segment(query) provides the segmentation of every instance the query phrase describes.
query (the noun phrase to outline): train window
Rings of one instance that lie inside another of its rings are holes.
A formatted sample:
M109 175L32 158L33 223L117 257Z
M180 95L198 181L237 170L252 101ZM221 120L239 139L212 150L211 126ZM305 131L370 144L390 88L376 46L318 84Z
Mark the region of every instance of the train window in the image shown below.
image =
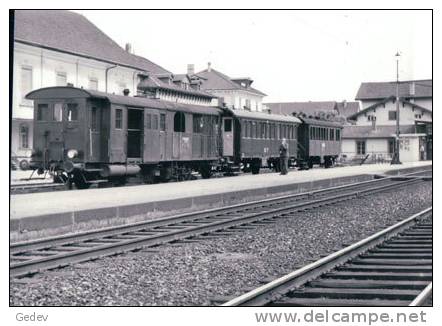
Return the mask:
M268 138L268 129L269 125L268 124L264 122L263 124L264 128L263 138L266 139Z
M232 130L232 119L225 119L224 122L224 132L231 132Z
M123 110L121 109L116 109L115 112L115 129L122 129L123 123Z
M197 114L196 113L193 117L193 132L196 133L201 133L203 129L203 118L201 115Z
M97 131L98 129L97 109L96 107L92 107L91 114L91 131Z
M160 114L160 131L165 131L166 129L166 114Z
M174 132L185 132L185 114L182 112L176 112L174 116Z
M146 121L145 123L146 127L144 128L148 129L152 129L152 114L148 113L148 115L147 113L145 117Z
M41 121L46 120L49 107L48 108L48 104L38 104L37 109L37 115L36 117L37 121Z
M335 129L331 128L330 131L330 140L333 141L336 139L334 137Z
M319 140L321 138L319 136L320 132L318 127L315 127L315 140Z
M329 140L329 128L325 128L325 140Z
M261 130L260 137L261 139L265 139L266 137L266 124L262 122L260 124Z
M154 130L158 130L158 115L154 114L152 116L152 129Z
M340 141L341 136L340 135L341 131L342 130L338 129L336 131L336 140L339 141Z
M67 117L68 121L77 121L78 119L78 111L77 104L75 103L70 103L66 106L68 106L67 111Z
M58 122L62 121L63 104L61 103L55 103L54 106L53 117L53 121L58 121Z
M252 135L252 131L253 125L251 121L248 121L248 137L250 138L254 137Z

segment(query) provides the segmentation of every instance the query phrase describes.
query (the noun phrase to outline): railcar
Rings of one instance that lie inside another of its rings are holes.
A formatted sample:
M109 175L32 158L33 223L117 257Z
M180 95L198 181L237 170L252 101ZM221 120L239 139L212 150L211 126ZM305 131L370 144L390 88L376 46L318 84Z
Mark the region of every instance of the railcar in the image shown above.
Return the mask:
M301 122L297 117L242 110L234 110L226 109L222 121L222 137L224 166L231 171L239 167L245 172L259 173L261 167L269 167L279 172L279 147L283 138L287 139L289 150L289 161L292 166L296 163L298 142L298 129Z
M299 139L299 146L298 164L301 169L312 168L314 164L318 164L327 168L333 166L341 151L341 135L343 126L340 122L305 118L300 118L302 122L300 126L298 135Z
M168 102L144 98L114 95L101 92L70 87L49 87L30 92L25 98L34 100L34 147L31 163L32 168L41 170L49 169L55 178L70 185L75 184L77 188L87 188L92 184L122 184L130 177L138 176L145 182L150 183L156 180L167 181L171 179L188 179L193 171L199 171L205 178L210 177L213 166L218 160L220 155L219 132L221 109L215 108Z

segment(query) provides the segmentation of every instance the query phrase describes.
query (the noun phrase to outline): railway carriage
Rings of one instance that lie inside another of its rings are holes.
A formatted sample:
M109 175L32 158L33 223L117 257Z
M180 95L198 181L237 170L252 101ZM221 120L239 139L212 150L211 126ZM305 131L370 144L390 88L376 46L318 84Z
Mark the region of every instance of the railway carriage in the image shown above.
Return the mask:
M216 108L166 102L152 99L114 95L100 92L69 87L50 87L33 91L26 96L34 101L34 151L32 157L32 168L49 169L59 179L70 184L73 182L79 188L86 188L93 184L124 183L127 177L140 176L146 182L152 182L157 179L164 181L172 179L188 179L193 171L198 171L205 177L209 177L214 163L219 159L219 127L221 110Z
M294 165L297 156L298 134L298 128L301 122L298 118L291 116L287 116L242 110L234 110L226 109L223 119L222 131L223 143L223 156L225 161L229 163L229 169L241 165L244 172L251 172L254 174L258 174L261 167L268 167L279 171L279 147L283 138L286 138L289 146L289 161Z
M314 119L302 118L301 117L302 123L299 129L299 147L298 164L300 168L312 168L314 164L320 164L327 168L333 166L341 151L341 136L343 125L338 122Z

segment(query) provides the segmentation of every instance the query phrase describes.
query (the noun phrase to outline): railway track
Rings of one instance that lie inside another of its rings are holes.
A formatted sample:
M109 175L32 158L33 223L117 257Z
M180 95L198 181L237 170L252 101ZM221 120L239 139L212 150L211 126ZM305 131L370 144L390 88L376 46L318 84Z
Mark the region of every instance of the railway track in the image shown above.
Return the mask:
M388 228L354 244L282 277L223 304L223 306L379 306L415 306L424 304L432 292L432 206Z
M371 194L421 182L422 178L402 181L392 181L386 178L303 193L278 197L259 201L175 216L120 226L24 242L10 244L10 276L19 277L37 273L43 270L52 269L89 260L154 246L200 236L211 233L221 235L233 228L248 227L265 223L271 223L273 219L280 217L290 217L301 211L344 201Z

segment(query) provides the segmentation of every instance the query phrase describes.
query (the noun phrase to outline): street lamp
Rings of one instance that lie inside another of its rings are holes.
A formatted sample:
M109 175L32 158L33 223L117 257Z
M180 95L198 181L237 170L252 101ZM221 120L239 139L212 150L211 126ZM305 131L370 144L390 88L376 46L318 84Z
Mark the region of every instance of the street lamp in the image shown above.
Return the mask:
M399 120L400 122L399 109L399 68L398 70L399 64L399 60L400 54L398 51L395 56L396 58L397 77L396 82L396 131L395 150L394 155L392 159L391 164L403 164L400 162L399 155L399 150L400 148L399 143L400 131L400 127Z

